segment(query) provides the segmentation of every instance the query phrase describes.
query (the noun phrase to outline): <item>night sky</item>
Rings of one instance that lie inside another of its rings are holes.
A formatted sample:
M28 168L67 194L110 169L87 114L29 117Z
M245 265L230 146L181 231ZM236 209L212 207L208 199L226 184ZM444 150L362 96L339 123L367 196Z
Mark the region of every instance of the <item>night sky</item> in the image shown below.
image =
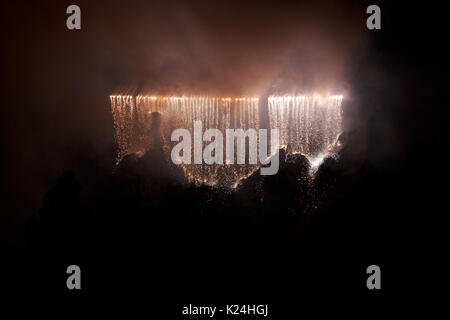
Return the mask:
M365 25L367 3L358 1L313 1L301 4L296 1L202 1L16 1L1 3L2 73L1 141L2 154L0 162L3 208L0 213L1 241L8 248L24 247L24 223L29 217L36 215L44 194L65 170L75 171L82 185L112 172L115 158L112 117L109 108L109 94L152 92L166 94L201 93L215 95L262 95L268 92L289 93L297 90L341 93L345 96L348 110L345 124L347 128L360 128L372 143L367 148L367 156L380 166L396 170L415 170L428 156L421 153L440 153L434 149L441 119L438 99L434 94L443 82L438 74L444 51L431 55L438 41L444 41L439 32L442 21L437 7L420 8L409 6L382 4L382 31L368 31ZM73 2L82 8L82 28L79 32L66 29L66 7ZM353 101L367 101L367 105L354 105ZM424 20L413 18L418 13ZM418 101L427 101L430 105L423 105Z

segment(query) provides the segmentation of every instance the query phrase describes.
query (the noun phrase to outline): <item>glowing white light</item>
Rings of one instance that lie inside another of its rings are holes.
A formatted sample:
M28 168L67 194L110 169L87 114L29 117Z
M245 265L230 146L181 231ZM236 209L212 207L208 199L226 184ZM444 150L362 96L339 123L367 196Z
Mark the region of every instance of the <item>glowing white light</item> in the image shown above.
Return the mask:
M316 169L323 163L325 156L325 154L321 154L313 158L310 158L309 162L312 169Z

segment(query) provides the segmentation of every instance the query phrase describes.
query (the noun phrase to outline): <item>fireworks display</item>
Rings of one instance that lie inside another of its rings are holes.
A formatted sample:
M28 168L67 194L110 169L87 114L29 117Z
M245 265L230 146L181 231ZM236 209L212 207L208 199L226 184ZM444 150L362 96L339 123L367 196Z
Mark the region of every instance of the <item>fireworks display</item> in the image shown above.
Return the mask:
M288 149L293 152L298 152L303 154L310 158L315 158L328 153L342 131L342 96L331 96L324 98L317 96L308 97L304 96L272 96L268 98L269 116L271 128L278 128L280 131L280 146Z
M159 135L164 149L169 154L172 143L170 139L173 129L184 128L193 133L193 124L195 120L202 120L203 130L214 128L218 129L225 133L225 129L252 129L259 130L262 125L260 118L264 109L268 117L270 127L279 129L280 147L286 148L289 153L303 153L312 163L317 159L322 159L332 151L342 130L342 96L330 96L325 98L320 96L271 96L264 100L257 97L233 97L187 96L178 97L174 96L151 96L111 95L110 97L115 129L115 136L118 146L117 163L128 154L136 153L142 154L150 148L152 139L151 126L151 119L155 111L162 115ZM259 166L253 165L193 165L181 165L188 179L212 185L220 184L230 186L235 185L237 181L253 172Z

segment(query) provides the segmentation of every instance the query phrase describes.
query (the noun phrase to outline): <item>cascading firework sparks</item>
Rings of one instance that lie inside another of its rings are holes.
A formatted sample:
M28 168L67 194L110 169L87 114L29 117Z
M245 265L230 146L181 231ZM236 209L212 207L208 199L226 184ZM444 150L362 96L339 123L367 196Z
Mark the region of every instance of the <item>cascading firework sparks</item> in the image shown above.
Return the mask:
M270 124L271 128L278 128L280 131L280 143L281 147L287 147L293 152L298 152L310 157L315 157L321 154L328 152L330 147L334 145L338 137L342 130L342 96L332 96L325 98L318 96L306 97L308 96L270 96L268 99L268 104Z
M170 158L171 133L177 128L185 128L193 135L193 124L195 120L202 120L203 130L214 128L218 129L224 133L226 129L252 129L259 130L262 125L260 119L263 109L267 114L270 127L279 129L280 147L286 148L289 153L302 153L310 159L321 158L330 153L335 145L342 130L342 96L337 95L324 98L320 96L271 96L264 100L257 97L238 97L182 96L110 95L111 107L114 120L115 136L118 147L117 163L128 154L146 152L152 145L151 118L153 113L157 112L161 114L160 138L165 151ZM193 165L181 165L189 180L212 185L230 186L235 185L237 181L253 172L258 167L255 165Z

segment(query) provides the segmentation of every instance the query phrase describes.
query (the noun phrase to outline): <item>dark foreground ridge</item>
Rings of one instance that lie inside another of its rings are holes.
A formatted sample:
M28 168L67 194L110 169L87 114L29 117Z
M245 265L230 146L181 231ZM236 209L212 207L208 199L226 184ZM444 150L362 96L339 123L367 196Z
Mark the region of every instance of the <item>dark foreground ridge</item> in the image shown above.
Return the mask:
M32 279L35 288L45 287L51 291L70 293L65 286L65 268L71 264L78 264L82 268L85 281L82 293L92 295L135 293L144 288L149 288L162 298L171 296L170 301L184 301L189 297L222 299L232 293L234 297L290 298L287 288L308 292L308 295L347 288L354 294L365 290L365 268L375 260L382 265L386 256L381 254L385 243L380 244L376 232L380 225L389 224L388 198L395 179L370 167L358 149L358 132L341 136L344 146L336 158L327 158L312 177L309 172L309 161L302 155L286 155L284 150L280 150L280 170L275 176L262 176L257 172L242 181L234 191L184 183L183 171L166 159L161 146L156 143L144 156L129 155L122 160L115 173L89 193L83 191L73 172L66 172L46 194L37 218L28 223L29 258L39 265L39 276Z

